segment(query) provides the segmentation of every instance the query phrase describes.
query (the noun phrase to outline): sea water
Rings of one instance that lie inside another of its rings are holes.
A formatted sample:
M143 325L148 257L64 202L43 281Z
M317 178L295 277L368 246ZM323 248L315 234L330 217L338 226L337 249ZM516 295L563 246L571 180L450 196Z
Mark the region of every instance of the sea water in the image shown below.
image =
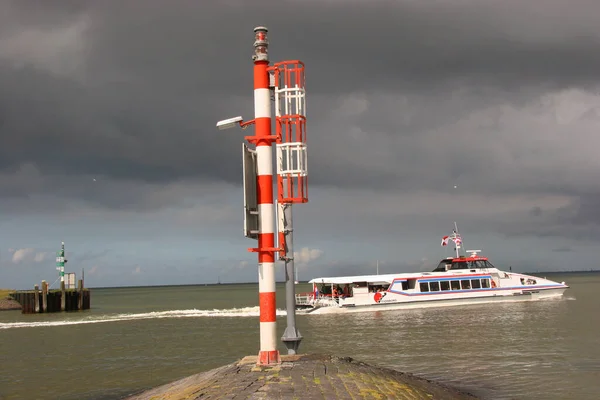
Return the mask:
M0 312L0 399L117 399L136 392L235 361L244 356L257 354L259 349L258 290L256 283L239 285L182 286L92 289L91 309L82 312L27 315L14 311ZM574 273L570 274L546 274L549 279L566 282L571 286L561 299L391 311L380 311L338 315L297 315L297 324L303 337L299 352L321 352L352 357L363 361L393 368L460 387L487 399L596 399L600 390L600 319L597 314L600 301L600 273ZM278 339L286 325L284 284L277 284ZM297 291L310 291L310 285L299 284ZM285 347L281 343L280 350L285 355Z

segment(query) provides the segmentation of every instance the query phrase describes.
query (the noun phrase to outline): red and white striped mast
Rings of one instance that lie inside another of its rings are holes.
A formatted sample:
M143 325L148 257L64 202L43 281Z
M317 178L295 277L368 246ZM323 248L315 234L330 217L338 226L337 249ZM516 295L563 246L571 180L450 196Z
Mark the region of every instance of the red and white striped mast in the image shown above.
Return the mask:
M295 326L295 305L293 281L293 255L291 231L291 204L307 202L305 113L304 64L299 61L285 61L269 66L267 28L261 26L255 28L254 55L254 120L244 122L241 116L217 122L217 127L222 130L240 125L244 129L250 125L255 124L255 135L244 138L256 148L251 150L246 144L242 144L244 185L244 236L258 240L258 246L248 250L258 253L258 274L260 317L260 348L257 364L263 366L278 364L282 361L277 347L276 328L276 293L275 268L276 254L287 263L286 277L293 285L286 285L287 297L288 326L282 340L287 345L289 354L295 354L301 338ZM277 190L279 203L287 206L286 213L288 217L279 223L278 242L276 247L273 164L273 142L277 145ZM276 135L272 135L271 100L273 92L276 105Z
M280 355L277 349L276 330L276 302L275 259L275 233L273 183L273 166L272 147L275 137L271 135L271 116L270 83L267 31L266 27L258 27L254 29L255 34L254 51L254 97L255 119L255 133L257 180L258 226L258 274L260 314L260 349L258 360L259 365L267 365L280 362Z

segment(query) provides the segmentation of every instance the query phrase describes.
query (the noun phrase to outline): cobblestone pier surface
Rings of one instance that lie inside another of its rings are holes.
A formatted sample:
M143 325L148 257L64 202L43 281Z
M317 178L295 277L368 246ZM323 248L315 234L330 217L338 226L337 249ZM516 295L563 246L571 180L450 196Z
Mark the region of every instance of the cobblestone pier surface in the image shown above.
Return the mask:
M343 358L327 355L302 355L292 356L282 355L282 362L279 366L266 368L256 366L256 356L248 356L238 362L192 376L128 397L127 400L233 399L266 399L271 400L286 399L309 400L320 399L332 400L353 399L419 399L470 400L479 399L475 395L406 373L370 365L348 358Z

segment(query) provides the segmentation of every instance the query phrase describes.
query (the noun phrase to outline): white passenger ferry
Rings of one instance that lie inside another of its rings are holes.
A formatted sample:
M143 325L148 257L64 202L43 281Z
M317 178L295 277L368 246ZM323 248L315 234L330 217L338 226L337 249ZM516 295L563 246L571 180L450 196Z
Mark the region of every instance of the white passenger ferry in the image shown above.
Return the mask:
M456 243L456 256L443 259L432 272L314 278L308 282L313 284L313 292L296 294L296 307L302 313L333 313L353 311L388 310L422 307L431 307L483 303L495 301L519 301L562 296L568 286L563 282L559 283L543 278L517 273L502 271L490 263L487 257L479 256L480 250L468 250L469 256L459 256L459 251L462 240L455 230L454 235L444 237L441 245L446 245L450 239Z

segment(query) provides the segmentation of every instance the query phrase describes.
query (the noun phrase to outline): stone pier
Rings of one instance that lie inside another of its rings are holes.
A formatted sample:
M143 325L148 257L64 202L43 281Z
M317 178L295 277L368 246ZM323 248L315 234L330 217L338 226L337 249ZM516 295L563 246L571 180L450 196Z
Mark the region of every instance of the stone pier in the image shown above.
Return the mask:
M281 365L274 367L257 367L256 356L248 356L238 362L192 376L128 397L127 400L157 400L226 399L305 400L324 399L328 400L355 399L380 399L473 400L479 398L472 394L406 373L374 366L348 358L343 358L327 355L283 355Z

